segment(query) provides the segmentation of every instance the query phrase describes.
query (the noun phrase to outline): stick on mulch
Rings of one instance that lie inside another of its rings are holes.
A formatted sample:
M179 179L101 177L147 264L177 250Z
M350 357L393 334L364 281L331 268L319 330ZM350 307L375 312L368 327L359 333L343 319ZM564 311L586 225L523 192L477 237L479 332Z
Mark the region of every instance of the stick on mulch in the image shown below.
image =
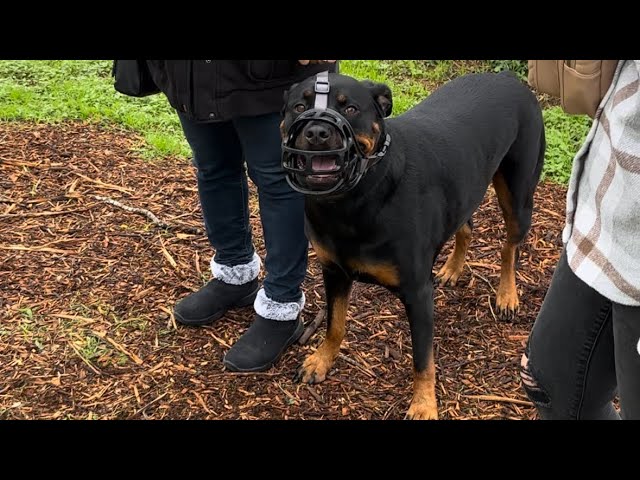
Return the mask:
M492 395L465 395L465 397L480 400L486 401L501 402L511 403L519 405L529 406L533 406L532 402L523 400L504 397Z
M172 225L160 220L155 214L146 209L133 207L125 205L120 202L110 198L96 195L93 195L95 199L122 209L129 212L142 215L146 217L156 225L161 228L174 231L178 230L193 234L199 235L203 233L202 229L197 228L184 225Z
M326 310L324 309L319 310L314 319L309 326L307 326L305 330L297 342L301 345L305 345L321 324L326 317Z

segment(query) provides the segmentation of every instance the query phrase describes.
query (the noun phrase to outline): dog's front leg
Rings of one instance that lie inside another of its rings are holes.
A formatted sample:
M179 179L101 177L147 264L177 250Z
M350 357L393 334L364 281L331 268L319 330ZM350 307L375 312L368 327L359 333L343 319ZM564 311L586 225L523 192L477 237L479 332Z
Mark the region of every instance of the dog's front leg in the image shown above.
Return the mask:
M414 372L414 380L413 397L406 418L420 420L437 420L438 416L435 389L435 367L433 349L433 284L430 278L421 285L417 285L416 290L406 293L402 298L410 325L412 341Z
M338 353L345 334L347 312L352 281L344 272L334 267L323 267L323 276L327 305L327 331L325 339L316 352L306 358L296 375L296 380L306 383L320 383L325 379Z

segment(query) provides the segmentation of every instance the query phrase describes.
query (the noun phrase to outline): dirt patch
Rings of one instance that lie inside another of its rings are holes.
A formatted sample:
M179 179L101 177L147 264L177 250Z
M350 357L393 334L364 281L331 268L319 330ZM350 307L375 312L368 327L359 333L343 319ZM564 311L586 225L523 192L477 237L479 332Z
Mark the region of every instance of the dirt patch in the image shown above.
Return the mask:
M335 368L323 384L311 387L292 382L296 368L324 337L324 324L305 346L295 345L269 373L242 375L226 373L220 362L225 351L252 322L252 308L233 311L212 327L188 328L175 325L169 313L175 301L202 285L209 277L208 263L213 252L202 232L194 170L186 161L147 162L131 152L141 141L131 134L84 124L40 125L0 123L0 418L49 419L53 418L352 419L402 419L411 398L411 349L408 325L401 303L381 288L357 285L349 312L348 332ZM493 315L494 290L498 283L500 242L504 236L503 223L492 190L476 216L467 268L457 287L436 289L436 329L437 395L442 419L533 418L534 413L519 384L518 366L524 343L544 296L561 249L565 187L543 183L537 194L532 230L522 250L517 278L522 310L515 323L501 323ZM305 286L308 300L304 320L310 323L324 304L320 272L312 251ZM131 207L147 209L176 229L158 229L147 217L106 204L95 196L108 197ZM256 198L252 188L251 217L258 253L264 255ZM450 249L449 244L438 261L440 267Z

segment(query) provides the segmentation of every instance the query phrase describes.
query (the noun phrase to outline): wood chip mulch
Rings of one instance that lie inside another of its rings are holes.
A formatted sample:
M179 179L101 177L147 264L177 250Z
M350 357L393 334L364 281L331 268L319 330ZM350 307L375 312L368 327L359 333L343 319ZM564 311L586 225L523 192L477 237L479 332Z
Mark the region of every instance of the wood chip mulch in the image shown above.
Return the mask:
M124 131L80 123L52 125L0 123L0 419L403 419L411 398L411 347L408 325L401 303L380 287L356 285L349 310L348 333L334 368L325 382L311 387L292 382L297 367L324 337L324 323L304 346L296 344L270 372L241 375L226 372L220 362L225 351L250 324L254 311L249 307L231 312L212 327L188 328L177 325L170 312L176 300L200 287L210 276L208 265L213 252L203 232L193 166L177 160L147 161L135 153L142 140ZM538 311L560 253L566 188L545 182L538 190L532 229L521 252L517 279L522 311L512 324L496 319L493 303L499 278L500 244L506 233L492 189L474 218L475 225L466 270L456 287L436 288L436 334L437 392L441 419L535 419L535 414L520 385L518 367L525 340ZM310 324L325 303L319 267L310 250L310 269L304 286L308 301L303 317ZM257 202L252 188L251 213L257 251L264 256ZM173 228L158 228L147 216L106 203L106 197L134 209L146 209ZM450 242L438 261L438 269L452 247Z

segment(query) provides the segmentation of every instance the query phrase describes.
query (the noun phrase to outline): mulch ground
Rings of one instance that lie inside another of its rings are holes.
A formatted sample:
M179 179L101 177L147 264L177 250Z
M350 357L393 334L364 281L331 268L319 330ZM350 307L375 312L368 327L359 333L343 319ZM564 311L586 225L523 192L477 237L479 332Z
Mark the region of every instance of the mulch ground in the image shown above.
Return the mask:
M173 160L150 162L134 154L142 140L126 132L83 124L41 125L0 123L0 419L403 419L411 398L411 347L408 325L401 303L380 287L356 285L349 311L348 332L335 367L325 382L313 387L292 382L297 365L323 340L324 323L305 345L295 345L270 372L241 375L225 372L221 362L224 353L250 324L254 312L250 307L231 312L212 327L188 328L176 325L170 313L175 301L200 287L209 277L208 263L213 253L203 233L193 167L187 163ZM456 288L437 287L435 336L439 411L442 419L532 419L536 416L520 385L518 367L523 347L550 280L561 249L565 187L544 183L538 191L532 229L521 252L517 279L521 302L520 316L509 324L496 319L493 303L498 282L500 243L506 234L492 189L474 218L475 226L467 266ZM319 267L311 250L309 272L304 286L308 301L303 317L310 324L325 303ZM147 209L175 229L159 228L145 216L105 203L104 196L134 208ZM251 214L258 254L264 255L257 203L252 189ZM450 243L438 260L438 268L450 250Z

